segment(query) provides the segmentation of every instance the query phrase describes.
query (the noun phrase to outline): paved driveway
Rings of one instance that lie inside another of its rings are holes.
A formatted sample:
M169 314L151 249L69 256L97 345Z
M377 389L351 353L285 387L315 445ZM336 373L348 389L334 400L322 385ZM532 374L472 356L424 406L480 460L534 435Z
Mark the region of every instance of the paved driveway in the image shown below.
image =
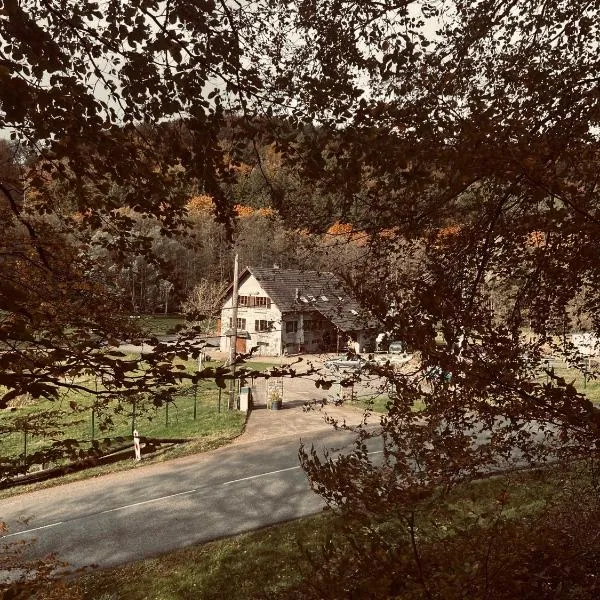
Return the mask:
M350 393L350 388L341 388L336 383L327 391L315 386L318 375L302 375L306 370L306 365L310 362L316 367L320 367L327 356L323 355L304 355L301 363L294 366L299 376L277 379L257 379L252 387L254 408L249 415L244 434L239 439L240 443L264 440L284 436L297 435L299 440L304 433L327 429L331 429L332 425L326 422L327 417L352 425L359 425L365 413L361 408L348 402L341 406L336 406L334 401L339 398L341 393ZM267 386L283 390L283 406L281 410L268 410L266 404ZM382 381L372 378L355 388L355 393L363 397L379 394ZM295 358L286 357L282 359L273 359L289 365ZM372 415L368 423L378 423L378 415ZM327 374L327 378L340 378L339 374ZM254 360L273 360L266 358L258 358Z

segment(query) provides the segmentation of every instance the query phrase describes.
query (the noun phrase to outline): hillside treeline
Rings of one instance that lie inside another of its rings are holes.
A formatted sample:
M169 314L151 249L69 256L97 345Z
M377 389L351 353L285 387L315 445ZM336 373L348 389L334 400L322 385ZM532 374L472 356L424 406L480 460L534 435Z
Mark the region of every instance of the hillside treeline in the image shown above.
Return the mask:
M231 206L231 219L224 221L217 212L213 197L202 190L194 177L172 168L173 193L189 197L179 218L167 227L160 217L143 214L128 206L128 190L112 181L101 202L111 207L100 214L80 210L76 198L87 182L71 175L68 163L63 170L44 163L39 157L23 156L17 145L2 141L0 166L4 180L8 182L15 201L29 218L41 223L66 247L76 248L86 260L82 275L104 288L114 298L119 311L128 315L184 311L199 284L221 288L231 281L236 252L241 266L249 265L336 271L347 278L352 271L352 261L361 253L365 243L352 234L352 226L340 222L348 219L334 195L322 193L308 182L302 188L301 177L285 164L284 155L272 144L234 138L234 125L223 130L220 140L228 176L223 178L220 190ZM14 221L13 234L27 239L23 226ZM165 136L173 125L161 125ZM165 198L165 207L170 207L169 198ZM308 213L305 219L297 216L304 212ZM354 242L349 252L348 241Z

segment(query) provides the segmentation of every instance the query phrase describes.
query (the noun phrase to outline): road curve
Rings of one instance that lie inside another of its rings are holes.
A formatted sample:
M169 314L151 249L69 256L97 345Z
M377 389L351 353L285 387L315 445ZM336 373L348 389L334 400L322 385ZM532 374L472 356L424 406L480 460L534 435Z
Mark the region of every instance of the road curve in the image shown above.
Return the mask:
M190 456L168 462L137 467L131 470L21 495L0 501L0 520L7 524L9 532L1 541L36 540L30 552L31 556L41 556L53 552L73 567L92 565L103 567L115 565L318 512L323 506L322 500L311 491L298 461L299 436L293 435L264 441L260 443L237 444L205 454ZM319 447L347 448L352 438L346 433L327 430L308 434L303 440Z

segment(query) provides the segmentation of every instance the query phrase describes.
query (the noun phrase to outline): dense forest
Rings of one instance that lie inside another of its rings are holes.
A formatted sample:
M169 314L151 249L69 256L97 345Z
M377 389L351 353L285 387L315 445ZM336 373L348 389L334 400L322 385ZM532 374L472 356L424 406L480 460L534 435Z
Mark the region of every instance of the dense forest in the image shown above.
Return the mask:
M119 197L126 194L115 182L110 191L114 214L130 225L124 247L115 242L115 234L100 221L90 223L76 236L68 236L89 259L88 276L105 287L117 300L117 310L126 314L170 313L183 311L194 295L194 289L200 284L221 287L230 282L233 275L233 257L236 252L242 265L269 266L277 264L283 268L335 271L349 282L356 267L355 263L366 245L366 235L354 232L352 211L346 211L341 197L323 193L294 173L273 144L258 146L247 141L247 148L241 160L231 167L232 173L222 191L233 205L234 218L230 228L218 220L213 197L202 192L198 183L187 183L188 196L182 221L166 235L159 219L148 217L125 205L119 207ZM82 223L84 216L77 208L70 182L56 174L37 181L37 187L28 186L25 194L19 183L22 172L37 171L36 161L20 155L18 145L1 140L0 168L6 181L13 181L12 196L25 210L34 209L38 196L51 195L53 209L39 217L50 226L60 226L73 233L72 223ZM219 138L224 150L233 135L231 127L225 127Z

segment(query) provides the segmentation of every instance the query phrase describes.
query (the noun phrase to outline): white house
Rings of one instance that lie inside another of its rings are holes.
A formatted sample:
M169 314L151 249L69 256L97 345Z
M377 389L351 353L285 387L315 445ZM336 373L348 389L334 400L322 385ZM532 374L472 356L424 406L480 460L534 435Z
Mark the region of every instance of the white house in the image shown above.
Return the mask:
M570 340L580 354L586 356L598 356L600 353L600 339L595 334L587 332L582 333L573 333Z
M340 350L351 343L355 349L372 350L377 332L376 323L362 311L359 305L344 288L340 280L331 273L259 267L246 267L239 276L238 284L237 341L237 352L247 352L253 347L259 347L255 354L273 356L306 352L328 352ZM221 351L229 351L231 341L233 285L227 290L225 301L221 311Z

